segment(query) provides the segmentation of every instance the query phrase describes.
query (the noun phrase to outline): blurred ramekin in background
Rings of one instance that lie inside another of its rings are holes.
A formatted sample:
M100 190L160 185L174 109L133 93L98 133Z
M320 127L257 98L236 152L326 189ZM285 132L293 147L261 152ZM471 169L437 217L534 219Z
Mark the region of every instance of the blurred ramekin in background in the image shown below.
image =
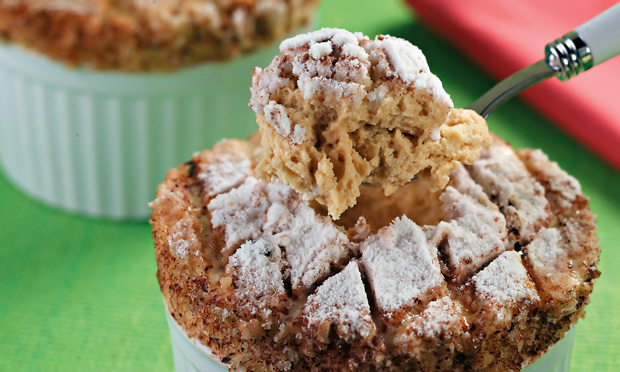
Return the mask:
M154 198L154 191L168 169L190 157L193 152L208 147L224 137L246 137L256 130L255 115L248 106L252 67L267 65L278 52L278 41L291 34L307 31L316 7L316 0L296 1L280 0L233 1L224 8L209 0L193 2L192 9L172 9L168 2L152 3L133 0L121 9L104 9L86 5L64 8L56 3L16 1L0 6L0 36L9 42L0 46L0 160L4 171L10 180L27 194L49 205L88 216L118 219L146 219L149 213L148 202ZM22 46L41 52L26 51Z

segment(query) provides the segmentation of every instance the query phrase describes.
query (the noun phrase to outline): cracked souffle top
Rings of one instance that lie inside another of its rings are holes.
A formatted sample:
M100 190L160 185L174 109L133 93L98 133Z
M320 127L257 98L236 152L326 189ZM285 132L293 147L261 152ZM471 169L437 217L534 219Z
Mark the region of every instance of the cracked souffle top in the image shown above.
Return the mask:
M327 207L330 215L336 219L348 208L353 206L360 194L360 184L365 183L381 187L388 196L423 170L428 170L433 191L445 187L450 172L461 163L470 164L477 159L483 146L488 146L490 139L485 121L473 111L453 108L453 104L438 78L430 72L425 57L417 47L402 39L381 35L372 40L360 34L338 29L324 29L285 40L280 46L281 53L264 70L256 68L253 77L251 106L256 113L265 153L257 168L257 175L267 182L274 176L300 193L306 199L312 199Z
M170 70L202 62L228 60L271 43L309 22L313 16L317 0L81 0L0 0L0 39L7 39L43 53L53 58L72 65L86 64L96 69L111 69L131 71Z
M560 339L584 313L598 271L596 267L600 253L594 217L578 183L538 150L514 150L498 139L472 165L455 167L446 188L432 193L424 178L400 188L392 197L377 193L375 188L362 188L358 204L335 223L318 204L309 203L290 187L276 180L267 183L258 179L253 169L265 149L251 142L228 139L197 155L169 173L158 189L151 216L160 287L170 314L186 335L210 349L214 356L233 370L270 371L430 371L434 370L517 371L533 362Z

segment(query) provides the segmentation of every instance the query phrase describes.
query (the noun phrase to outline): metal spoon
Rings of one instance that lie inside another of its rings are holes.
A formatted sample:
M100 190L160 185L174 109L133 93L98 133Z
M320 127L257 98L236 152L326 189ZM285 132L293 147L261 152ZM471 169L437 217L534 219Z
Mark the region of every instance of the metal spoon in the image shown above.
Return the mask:
M571 78L611 58L620 54L620 2L562 37L546 45L545 50L545 58L524 69L513 74L501 81L478 99L467 108L475 111L486 119L496 108L509 99L528 88L553 76L557 76L562 81L567 81ZM417 175L407 183L417 181Z
M560 80L565 81L615 56L620 54L620 2L562 37L546 45L545 50L545 58L532 65L513 74L500 82L468 107L485 118L500 105L517 94L528 88L553 76L557 76Z

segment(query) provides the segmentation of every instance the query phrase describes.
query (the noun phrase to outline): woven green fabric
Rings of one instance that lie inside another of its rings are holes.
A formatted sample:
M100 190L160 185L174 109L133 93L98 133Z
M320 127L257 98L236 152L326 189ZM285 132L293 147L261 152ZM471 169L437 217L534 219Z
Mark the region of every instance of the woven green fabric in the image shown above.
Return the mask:
M0 172L0 371L173 371L172 357L161 297L155 276L156 268L148 223L122 223L85 219L48 208L22 194ZM620 204L617 200L620 189L620 174L559 130L519 100L513 100L494 113L489 121L490 129L517 147L541 148L564 169L581 181L584 193L590 197L591 207L598 216L599 237L603 250L599 267L603 274L596 284L586 318L580 322L572 362L572 371L620 371L620 318L615 318L620 310L620 296L615 295L620 272L615 266L620 262ZM322 26L341 27L373 36L379 32L408 38L425 52L433 72L440 77L457 106L466 106L493 85L493 81L452 47L415 21L415 16L398 0L324 0L320 17Z

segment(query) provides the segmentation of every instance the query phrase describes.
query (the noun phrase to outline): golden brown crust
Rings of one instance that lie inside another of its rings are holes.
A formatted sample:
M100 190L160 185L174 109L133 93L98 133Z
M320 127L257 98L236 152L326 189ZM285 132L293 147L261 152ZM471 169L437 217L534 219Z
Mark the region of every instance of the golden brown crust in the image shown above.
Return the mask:
M378 309L379 304L368 283L369 274L374 277L373 289L380 288L376 272L372 274L360 264L363 285L358 283L356 288L369 294L345 303L336 301L338 306L325 321L309 321L303 311L308 293L315 293L313 309L334 299L321 300L326 291L315 290L326 283L340 287L333 279L344 272L340 262L332 268L329 280L315 282L308 291L293 296L284 279L286 309L269 304L270 313L252 314L241 310L240 283L234 278L234 265L226 267L229 256L220 249L226 245L226 235L211 228L213 217L206 206L216 195L209 194L199 172L206 165L215 163L228 156L257 157L257 147L241 141L227 141L218 144L211 150L195 155L192 160L169 172L163 184L159 186L151 217L160 286L169 312L190 337L198 339L224 362L253 371L274 370L348 371L399 370L483 370L498 371L519 370L537 359L583 316L595 280L600 274L596 267L600 251L596 234L596 224L585 197L570 178L540 152L521 149L515 161L523 161L528 177L542 185L549 206L539 210L555 212L540 225L536 225L533 239L528 243L522 238L498 257L467 275L462 284L450 276L441 262L444 282L421 295L414 306L408 305L399 309L387 320ZM462 175L454 175L447 192L461 192L463 200L485 199L481 187L470 182L473 178L480 180L488 176L481 172L470 179L464 168L459 168ZM361 224L358 228L358 238L351 240L354 258L357 250L360 263L367 259L363 242L371 231ZM267 252L265 261L287 264L287 246ZM497 289L496 273L506 273L510 285L507 292ZM480 161L492 159L497 150L507 150L507 146L498 141ZM553 270L547 270L549 257L536 254L537 245L553 253ZM355 318L346 318L346 323L337 323L354 309L365 322L355 324ZM388 248L399 232L391 227L384 233ZM510 198L516 204L529 200L525 191ZM459 206L449 220L465 225L458 215ZM445 261L447 254L439 243L439 261ZM535 212L518 214L521 219L535 218ZM424 226L427 236L433 236L434 225ZM493 181L496 189L502 189L501 179ZM234 185L219 185L221 189L231 190ZM369 327L368 308L373 319ZM253 238L249 242L260 242L262 238ZM447 222L445 211L439 217ZM282 266L269 266L278 272ZM309 322L315 325L304 331ZM449 200L439 196L444 204ZM285 279L288 271L281 270ZM492 202L501 202L501 196Z
M0 37L37 51L69 65L87 65L95 69L133 71L166 71L205 62L229 60L269 44L311 21L318 0L293 1L289 0L266 1L258 0L236 0L223 2L211 0L186 0L179 2L164 1L152 2L148 1L92 0L73 2L59 0L45 1L0 0Z

